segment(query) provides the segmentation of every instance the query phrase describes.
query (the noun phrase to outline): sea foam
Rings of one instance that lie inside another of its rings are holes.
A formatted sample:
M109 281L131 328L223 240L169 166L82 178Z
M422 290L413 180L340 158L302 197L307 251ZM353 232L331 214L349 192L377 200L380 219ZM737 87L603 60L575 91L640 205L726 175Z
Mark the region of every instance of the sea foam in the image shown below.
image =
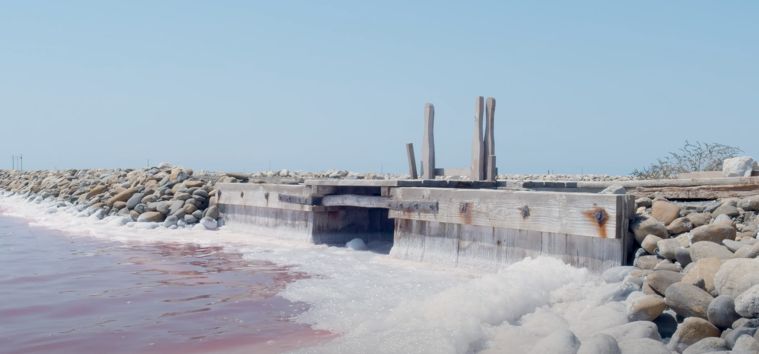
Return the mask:
M310 308L292 320L338 334L331 341L317 346L300 349L305 353L523 353L569 336L549 337L553 333L570 330L580 341L603 329L627 322L624 303L609 300L620 285L604 283L598 276L547 257L529 258L501 268L497 272L445 267L394 259L384 254L341 247L331 247L277 237L277 231L257 230L253 233L223 227L215 232L196 228L171 230L159 225L149 228L119 217L93 218L71 206L61 206L51 201L28 201L18 196L0 196L0 212L27 219L34 225L65 231L73 237L95 237L126 242L182 242L223 246L229 251L242 253L246 259L264 260L291 266L296 270L309 273L312 277L291 283L280 295L291 301L308 303Z

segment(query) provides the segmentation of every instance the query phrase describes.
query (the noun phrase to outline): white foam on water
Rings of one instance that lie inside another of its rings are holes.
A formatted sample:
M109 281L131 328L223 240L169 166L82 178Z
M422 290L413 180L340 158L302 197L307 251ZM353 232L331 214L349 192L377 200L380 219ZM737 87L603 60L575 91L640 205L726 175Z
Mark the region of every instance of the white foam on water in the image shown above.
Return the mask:
M171 230L157 224L131 223L120 217L99 218L87 216L69 205L51 213L52 202L29 202L18 196L0 197L0 210L5 214L29 219L31 224L65 231L74 234L127 242L189 242L204 245L221 245L250 259L267 260L309 273L312 277L290 283L280 295L290 300L308 303L311 307L293 320L338 334L332 341L298 351L310 353L527 353L545 338L542 345L558 340L547 336L558 331L570 330L581 340L601 330L626 322L624 303L608 301L619 284L607 284L586 270L572 267L552 258L525 259L494 272L470 270L399 260L380 254L348 248L331 247L276 237L277 231L247 233L225 227L215 232L198 228Z

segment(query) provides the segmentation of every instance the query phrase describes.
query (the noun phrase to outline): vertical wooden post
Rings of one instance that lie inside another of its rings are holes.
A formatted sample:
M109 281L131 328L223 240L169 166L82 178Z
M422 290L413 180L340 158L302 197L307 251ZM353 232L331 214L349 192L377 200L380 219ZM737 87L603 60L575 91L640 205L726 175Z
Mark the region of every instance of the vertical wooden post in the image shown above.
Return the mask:
M486 116L485 139L485 155L487 160L485 169L487 169L485 173L489 181L495 181L497 171L495 161L494 122L494 115L496 104L494 97L488 97L486 103ZM491 160L491 155L492 157L492 163Z
M479 181L484 179L484 160L483 131L482 133L483 125L483 105L484 101L482 96L478 96L475 103L474 129L472 145L472 159L470 176L472 180Z
M496 156L494 155L489 155L487 159L487 162L488 166L493 166L493 168L488 168L486 177L488 182L489 181L496 181L496 169L494 168L496 165Z
M411 179L417 179L418 177L416 165L415 155L414 154L413 143L407 143L406 146L408 160L409 166L409 174Z
M422 171L424 179L435 179L435 160L434 137L434 106L430 103L425 104L425 123L422 153Z

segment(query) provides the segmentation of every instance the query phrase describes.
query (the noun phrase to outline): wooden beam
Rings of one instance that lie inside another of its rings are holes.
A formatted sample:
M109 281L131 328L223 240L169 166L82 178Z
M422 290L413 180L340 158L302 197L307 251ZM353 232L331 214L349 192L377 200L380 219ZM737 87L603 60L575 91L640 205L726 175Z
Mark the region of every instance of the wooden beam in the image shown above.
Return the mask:
M475 106L474 127L472 145L472 156L470 178L473 180L479 181L484 179L484 158L483 133L483 119L484 99L481 95L476 98Z
M406 149L409 167L409 174L411 179L417 179L418 177L415 157L414 152L413 143L407 143L406 145Z
M421 214L393 211L388 215L392 218L431 221L456 224L475 225L520 230L526 230L605 238L620 238L627 234L626 225L617 217L619 212L627 215L630 210L619 210L620 205L627 205L628 201L620 204L619 199L634 199L634 196L581 193L529 192L498 190L459 190L435 188L396 188L393 192L395 200L437 201L439 210L436 214Z
M486 101L486 114L485 137L485 147L484 156L486 157L485 166L485 175L489 181L495 181L496 172L495 155L494 128L494 115L496 104L494 97L488 97ZM490 160L492 155L492 161Z
M423 213L435 213L438 209L438 201L413 200L399 201L390 197L372 196L362 195L342 194L340 195L334 195L324 196L321 200L321 205L327 207L343 207L382 208L406 212Z
M422 168L423 178L428 179L435 179L435 159L434 136L434 106L430 103L425 104L425 121L423 142L422 151Z
M487 161L487 175L486 177L487 181L495 182L496 180L496 169L494 168L496 164L496 156L494 155L489 155Z

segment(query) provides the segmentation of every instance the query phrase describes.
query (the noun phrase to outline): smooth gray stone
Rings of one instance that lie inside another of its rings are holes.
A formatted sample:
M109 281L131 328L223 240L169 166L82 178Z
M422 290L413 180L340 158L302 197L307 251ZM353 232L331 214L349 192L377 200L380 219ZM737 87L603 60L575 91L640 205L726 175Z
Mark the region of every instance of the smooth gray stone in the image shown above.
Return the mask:
M737 314L734 309L735 308L734 299L728 295L721 295L712 300L707 309L707 316L709 321L717 327L721 329L730 328L735 321L741 317Z
M605 334L596 334L582 342L576 354L621 354L621 351L616 340L612 336Z
M130 210L135 208L135 206L139 204L144 196L144 194L142 193L135 193L128 199L126 203L126 207Z

